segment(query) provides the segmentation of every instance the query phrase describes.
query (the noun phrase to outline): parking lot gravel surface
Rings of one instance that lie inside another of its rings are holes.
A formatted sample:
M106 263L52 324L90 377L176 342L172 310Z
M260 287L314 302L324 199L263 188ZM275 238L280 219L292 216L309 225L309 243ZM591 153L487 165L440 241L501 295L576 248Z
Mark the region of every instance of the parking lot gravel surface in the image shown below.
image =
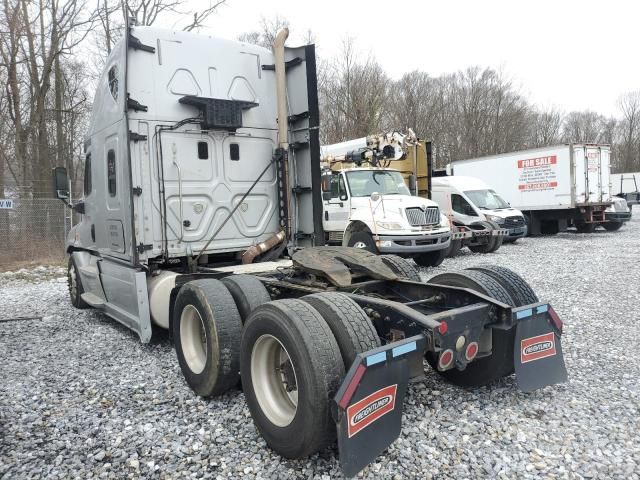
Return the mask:
M69 303L64 269L42 267L38 269L0 274L0 320L26 316L43 316L34 320L0 321L0 478L292 478L327 479L341 476L335 447L299 462L287 460L270 451L252 423L242 392L237 390L215 399L203 400L190 391L182 377L170 339L161 333L148 345L141 344L135 334L96 311L74 309ZM425 383L411 384L404 408L403 430L399 439L359 476L363 478L640 478L640 360L638 354L640 335L640 218L636 218L617 232L599 231L593 234L564 233L554 236L524 239L488 255L464 252L436 269L422 269L424 280L436 273L490 263L511 268L526 278L542 300L550 302L565 322L563 346L570 382L527 394L517 391L514 376L487 387L467 391L447 384L429 370Z

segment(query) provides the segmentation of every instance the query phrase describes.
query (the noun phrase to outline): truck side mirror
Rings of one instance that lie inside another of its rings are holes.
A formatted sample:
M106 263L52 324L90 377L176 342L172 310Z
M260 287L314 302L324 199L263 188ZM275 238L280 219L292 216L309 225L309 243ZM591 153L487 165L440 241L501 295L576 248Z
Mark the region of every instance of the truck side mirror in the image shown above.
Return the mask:
M330 187L330 183L331 175L323 175L321 181L321 188L323 192L329 192L331 188Z
M409 189L412 195L416 195L418 194L417 187L417 179L416 175L412 175L414 174L408 176Z
M325 201L329 201L331 198L331 192L327 191L323 191L322 194L322 199Z
M69 197L69 185L67 171L65 167L55 167L53 171L54 193L57 198L65 202Z

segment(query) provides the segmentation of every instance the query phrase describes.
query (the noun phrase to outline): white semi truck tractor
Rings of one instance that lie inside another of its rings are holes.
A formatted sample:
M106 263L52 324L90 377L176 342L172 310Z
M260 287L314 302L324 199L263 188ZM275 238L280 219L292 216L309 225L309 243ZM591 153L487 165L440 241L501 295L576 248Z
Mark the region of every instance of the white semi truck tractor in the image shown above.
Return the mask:
M133 330L146 343L154 330L169 329L184 380L197 396L212 397L233 390L241 379L245 399L258 431L274 451L288 458L304 458L337 442L340 461L346 476L354 476L401 434L403 404L409 381L424 377L424 358L444 380L466 387L490 383L515 372L518 387L526 392L566 380L561 344L562 322L550 305L539 300L529 285L514 272L493 265L439 274L423 284L414 265L400 258L389 259L362 249L324 245L316 68L314 45L286 48L287 29L278 33L272 51L244 43L148 27L131 27L113 50L98 83L91 123L85 139L84 199L70 206L82 217L67 239L69 296L77 308L94 308ZM67 204L70 197L66 169L54 169L54 192Z
M413 259L419 266L438 266L444 260L453 236L447 217L441 213L437 204L433 201L412 195L401 172L389 167L393 162L404 158L407 145L412 143L409 136L395 132L372 136L321 147L321 161L324 166L322 174L323 224L327 243L365 249L373 253L390 254Z

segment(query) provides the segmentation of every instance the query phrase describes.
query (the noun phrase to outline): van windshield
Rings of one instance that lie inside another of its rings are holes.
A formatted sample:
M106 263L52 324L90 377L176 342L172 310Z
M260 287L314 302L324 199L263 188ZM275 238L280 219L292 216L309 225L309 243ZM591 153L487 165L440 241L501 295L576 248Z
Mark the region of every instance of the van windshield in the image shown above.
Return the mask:
M509 204L506 202L493 190L486 189L484 190L478 190L464 191L465 194L478 208L488 210L494 210L509 208Z
M362 171L353 171L346 174L351 194L354 197L369 197L372 193L377 192L383 195L411 195L401 174L396 171L372 170L364 170Z

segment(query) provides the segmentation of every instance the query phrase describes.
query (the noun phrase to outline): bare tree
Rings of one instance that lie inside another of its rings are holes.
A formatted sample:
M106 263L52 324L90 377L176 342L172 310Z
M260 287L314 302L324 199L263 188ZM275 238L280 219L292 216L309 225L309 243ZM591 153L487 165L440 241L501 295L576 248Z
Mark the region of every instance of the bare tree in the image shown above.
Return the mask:
M537 111L532 111L529 122L530 126L530 131L528 145L530 147L542 147L556 144L561 141L561 131L563 116L558 110L551 108L552 109Z
M321 105L321 120L323 127L321 131L321 142L331 143L368 135L385 129L388 116L388 92L391 81L372 55L359 60L359 55L351 38L344 41L341 54L333 60L323 63L321 70L321 78L319 82L319 93Z
M271 49L275 37L279 30L289 26L289 22L285 17L276 16L269 18L265 17L261 17L259 29L243 33L238 36L238 40L248 43L261 46L265 48Z
M622 172L627 172L640 170L640 91L635 91L622 94L618 100L618 106L623 115L619 125L619 132L620 138L618 150L618 167Z

